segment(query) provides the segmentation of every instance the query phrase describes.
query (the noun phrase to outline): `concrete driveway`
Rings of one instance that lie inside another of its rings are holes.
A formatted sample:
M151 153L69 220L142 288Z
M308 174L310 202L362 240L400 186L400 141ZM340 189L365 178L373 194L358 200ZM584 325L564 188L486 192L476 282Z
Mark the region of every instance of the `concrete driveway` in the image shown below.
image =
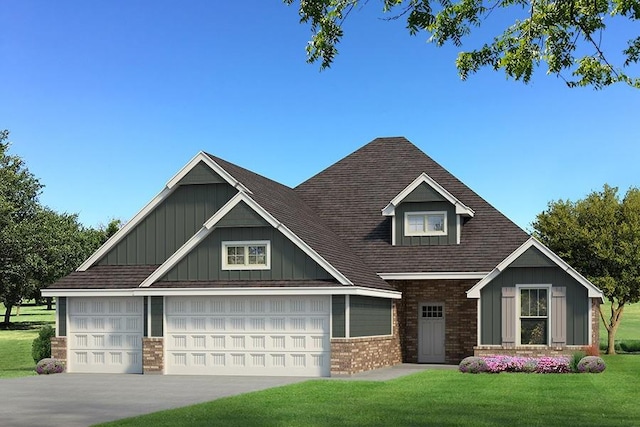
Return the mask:
M130 375L118 374L57 374L0 380L0 425L8 427L21 426L30 427L39 425L72 427L89 425L209 401L223 397L305 381L310 378L288 377L205 376Z

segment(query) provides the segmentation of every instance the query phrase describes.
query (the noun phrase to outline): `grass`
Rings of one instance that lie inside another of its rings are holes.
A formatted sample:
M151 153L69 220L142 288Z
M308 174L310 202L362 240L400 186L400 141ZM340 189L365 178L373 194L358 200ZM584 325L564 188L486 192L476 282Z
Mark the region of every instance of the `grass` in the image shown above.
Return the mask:
M620 326L616 334L616 341L631 340L640 340L640 303L626 305L624 310ZM599 320L600 330L599 329L600 337L600 341L601 345L607 343L607 331L603 324L601 319ZM603 304L603 311L606 316L610 316L610 303Z
M11 324L9 328L0 330L0 378L6 378L35 375L35 364L31 355L31 349L33 340L37 337L39 329L46 324L54 325L55 311L46 311L46 306L26 305L20 307L20 316L16 315L16 308L12 309ZM4 305L0 304L0 314L4 314L5 309Z
M608 367L603 374L462 374L456 371L444 370L427 371L386 382L316 380L218 400L206 403L103 424L108 427L151 425L155 427L170 426L331 426L335 425L352 426L404 426L427 425L450 426L563 426L570 425L593 426L622 426L637 425L640 418L640 407L637 403L637 379L640 375L640 357L631 355L605 356Z

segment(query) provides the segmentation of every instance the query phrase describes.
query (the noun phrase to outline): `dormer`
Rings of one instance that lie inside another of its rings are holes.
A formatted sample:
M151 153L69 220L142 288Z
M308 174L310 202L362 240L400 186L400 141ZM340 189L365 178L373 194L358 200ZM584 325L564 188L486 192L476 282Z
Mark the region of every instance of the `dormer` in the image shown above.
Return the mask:
M382 216L390 216L392 220L392 245L410 246L427 245L448 245L460 243L461 229L465 218L470 218L474 216L475 212L463 203L428 175L423 173L394 197L382 211Z

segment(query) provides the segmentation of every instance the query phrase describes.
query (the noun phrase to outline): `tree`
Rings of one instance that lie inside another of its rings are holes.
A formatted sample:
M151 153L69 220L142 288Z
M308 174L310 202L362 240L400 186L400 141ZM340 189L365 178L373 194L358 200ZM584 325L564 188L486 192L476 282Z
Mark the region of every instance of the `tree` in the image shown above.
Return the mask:
M620 82L640 89L640 78L628 75L626 70L640 60L640 36L633 34L624 47L613 48L603 42L607 26L619 28L623 20L636 21L640 19L640 0L496 0L492 3L475 0L380 0L382 11L389 14L389 21L406 17L407 29L412 36L422 32L430 34L429 41L441 46L449 42L460 48L465 36L469 36L474 28L507 20L515 22L476 49L460 52L456 61L458 72L463 80L483 67L504 71L507 77L529 82L535 69L543 62L547 64L549 74L554 74L564 79L569 87L588 86L598 89ZM330 67L338 51L337 46L343 36L343 23L356 8L369 6L369 1L349 0L300 0L298 8L301 22L311 24L312 38L306 47L309 63L320 61L322 69ZM296 0L283 0L290 6ZM618 49L622 55L618 61Z
M23 161L17 156L8 155L7 131L1 131L0 136L0 299L5 305L4 324L9 323L12 308L24 299L40 299L40 289L56 281L69 273L119 229L120 220L112 220L106 228L98 229L83 226L75 214L58 213L40 204L38 197L43 186L39 182L28 170Z
M618 189L605 184L602 192L593 192L584 199L574 202L561 200L550 202L546 211L539 214L533 224L536 236L545 244L600 288L611 303L610 313L606 316L601 306L600 315L608 333L608 354L615 354L615 337L626 305L640 301L640 189L631 187L621 200L618 195Z
M6 308L5 323L8 323L11 309L15 305L19 303L24 294L28 292L31 285L30 252L31 239L28 226L29 222L35 218L38 207L38 196L42 187L38 180L30 173L20 157L8 155L9 142L5 142L8 137L8 130L0 131L0 301L4 303Z

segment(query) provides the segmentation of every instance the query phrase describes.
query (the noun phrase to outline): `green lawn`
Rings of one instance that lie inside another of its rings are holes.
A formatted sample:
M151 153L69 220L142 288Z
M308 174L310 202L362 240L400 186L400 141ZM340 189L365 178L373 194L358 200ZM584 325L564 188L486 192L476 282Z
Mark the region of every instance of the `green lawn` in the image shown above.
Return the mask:
M625 340L640 340L640 303L629 305L626 306L623 312L621 323L616 335L616 341ZM601 318L599 322L600 328L600 342L606 344L607 340L607 332L602 322ZM608 302L602 305L606 317L610 316L610 305Z
M385 382L318 380L222 399L207 403L108 423L102 426L255 426L407 426L426 425L449 426L625 426L638 425L640 421L637 380L640 376L640 357L633 355L604 356L609 368L602 374L485 374L475 375L446 370L428 371Z
M20 316L16 315L16 308L13 309L11 319L12 324L9 330L0 329L0 378L6 378L33 375L35 375L35 364L31 356L31 349L33 340L37 337L39 329L46 324L54 325L55 311L46 311L46 306L24 305L20 308ZM0 313L3 315L5 310L4 305L0 304Z

